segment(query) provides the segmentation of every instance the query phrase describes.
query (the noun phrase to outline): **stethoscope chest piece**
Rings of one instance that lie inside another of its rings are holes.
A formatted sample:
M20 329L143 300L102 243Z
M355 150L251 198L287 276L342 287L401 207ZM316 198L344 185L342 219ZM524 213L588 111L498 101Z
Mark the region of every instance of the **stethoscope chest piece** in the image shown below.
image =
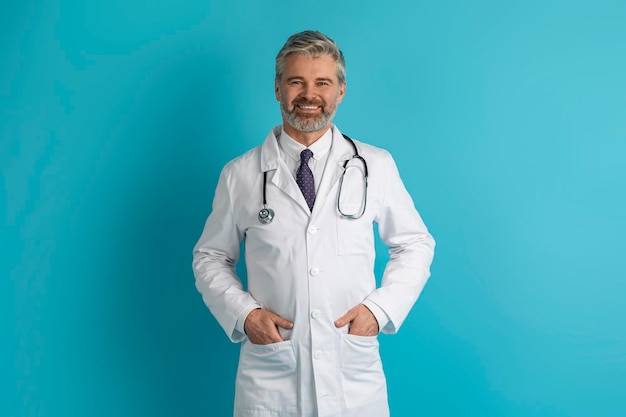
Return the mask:
M271 223L275 215L274 211L270 208L268 208L264 206L259 212L258 217L259 222L263 224L267 224Z

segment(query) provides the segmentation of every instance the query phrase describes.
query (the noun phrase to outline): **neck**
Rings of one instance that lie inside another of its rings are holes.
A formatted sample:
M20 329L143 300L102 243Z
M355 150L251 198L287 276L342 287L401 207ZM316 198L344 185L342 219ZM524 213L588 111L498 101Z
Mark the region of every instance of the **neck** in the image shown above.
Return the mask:
M330 122L327 126L320 130L312 132L304 132L296 129L291 126L287 123L283 123L283 128L286 133L292 138L303 145L309 147L325 134L331 127Z

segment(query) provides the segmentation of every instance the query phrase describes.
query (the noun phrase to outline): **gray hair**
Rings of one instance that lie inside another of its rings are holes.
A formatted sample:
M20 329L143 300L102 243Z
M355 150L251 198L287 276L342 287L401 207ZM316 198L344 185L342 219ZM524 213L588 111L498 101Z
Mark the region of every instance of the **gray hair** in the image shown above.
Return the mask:
M278 80L282 75L287 57L292 54L297 54L310 57L331 56L337 64L337 76L341 85L346 81L346 75L345 62L343 54L334 41L319 31L315 31L307 30L290 36L279 52L276 58L276 79Z

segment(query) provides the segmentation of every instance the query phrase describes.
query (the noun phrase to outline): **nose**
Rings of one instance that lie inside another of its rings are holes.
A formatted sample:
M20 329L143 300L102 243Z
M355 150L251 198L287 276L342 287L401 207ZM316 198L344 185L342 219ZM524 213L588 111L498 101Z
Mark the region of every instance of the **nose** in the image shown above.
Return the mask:
M307 99L311 99L311 98L315 97L315 88L313 84L308 83L303 86L303 88L301 94L301 96Z

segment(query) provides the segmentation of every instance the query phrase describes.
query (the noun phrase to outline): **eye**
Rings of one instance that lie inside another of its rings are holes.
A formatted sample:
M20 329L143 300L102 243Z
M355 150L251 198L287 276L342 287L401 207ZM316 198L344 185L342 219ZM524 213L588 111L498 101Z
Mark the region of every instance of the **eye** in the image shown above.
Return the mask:
M298 86L303 84L304 83L300 80L294 80L290 81L289 85L294 85Z
M318 86L326 86L331 85L326 81L320 81L316 84L318 84Z

